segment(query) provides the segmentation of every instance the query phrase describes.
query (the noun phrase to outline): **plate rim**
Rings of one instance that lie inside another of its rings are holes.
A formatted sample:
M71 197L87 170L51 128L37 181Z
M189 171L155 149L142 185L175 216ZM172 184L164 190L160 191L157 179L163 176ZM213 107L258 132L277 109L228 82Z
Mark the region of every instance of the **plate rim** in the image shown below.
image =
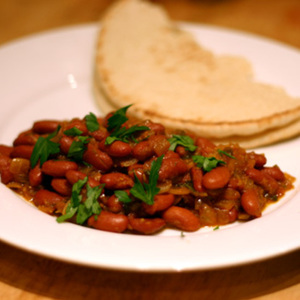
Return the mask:
M0 233L0 240L15 247L40 255L71 263L109 269L122 270L156 272L192 271L193 270L209 270L223 268L256 262L288 253L300 249L300 242L298 245L294 245L292 248L284 247L276 253L270 253L266 256L262 257L256 256L244 261L239 260L223 262L223 264L217 265L206 265L205 267L180 264L168 265L161 267L158 264L152 267L147 263L141 266L126 264L121 265L115 264L106 264L102 261L98 261L96 264L91 260L84 260L78 261L78 257L69 257L66 255L62 257L60 253L54 252L50 253L46 252L41 252L40 249L34 249L32 245L31 246L27 244L19 245L17 241L7 238L9 237L3 238L3 234ZM91 34L96 32L98 24L90 23L89 24L65 26L60 28L52 29L22 37L4 44L0 45L0 58L2 53L2 49L17 48L24 44L31 43L34 39L37 43L42 38L49 35L55 36L63 33L67 34L70 32L76 34L78 30L85 30ZM274 43L280 47L286 48L292 51L296 50L300 58L300 53L298 49L271 39L263 37L250 33L245 33L239 30L231 29L203 24L199 24L184 22L179 22L184 28L196 30L200 28L209 30L226 32L227 34L240 35L246 36L248 38L258 39L268 43ZM78 225L68 224L60 224L66 228L70 228L70 226L76 226L75 232L77 229ZM49 217L38 212L41 216L37 219L45 219ZM299 195L299 186L298 184L294 197ZM222 229L220 232L216 232L215 234L219 235L226 231ZM79 232L84 232L81 230L91 230L86 228L81 228ZM190 239L193 235L187 234L187 239ZM173 237L163 237L170 241ZM0 188L1 192L5 187L1 185ZM124 237L115 239L123 241ZM67 234L68 233L73 230L66 229ZM105 236L112 234L110 233L104 233ZM285 207L290 205L290 200L286 205ZM0 221L0 228L4 225ZM143 242L146 237L142 237ZM152 238L147 236L147 239Z

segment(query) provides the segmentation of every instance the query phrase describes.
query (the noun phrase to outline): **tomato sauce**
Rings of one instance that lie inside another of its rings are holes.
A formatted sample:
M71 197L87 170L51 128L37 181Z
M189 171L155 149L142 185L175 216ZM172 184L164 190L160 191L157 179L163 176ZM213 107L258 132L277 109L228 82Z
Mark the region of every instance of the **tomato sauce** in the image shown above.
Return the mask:
M58 222L70 222L102 230L121 233L155 234L166 228L173 228L182 231L195 231L204 226L216 227L239 221L247 221L261 217L266 206L281 199L287 191L293 188L293 177L285 173L277 166L267 166L267 160L264 154L247 151L236 144L217 145L206 139L189 133L168 130L161 124L154 123L149 120L144 121L130 120L126 117L127 106L100 119L91 113L82 119L76 118L69 121L43 120L35 122L31 128L19 134L15 139L12 146L0 145L0 170L2 183L32 203L40 210L56 217Z

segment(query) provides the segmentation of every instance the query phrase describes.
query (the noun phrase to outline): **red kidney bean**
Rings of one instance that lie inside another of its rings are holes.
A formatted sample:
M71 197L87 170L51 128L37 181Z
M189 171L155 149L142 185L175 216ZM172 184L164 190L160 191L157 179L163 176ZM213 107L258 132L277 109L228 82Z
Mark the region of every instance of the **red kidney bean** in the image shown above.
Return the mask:
M124 215L120 214L116 214L111 212L106 211L102 211L99 216L95 217L96 216L91 216L88 220L88 225L95 228L100 230L118 233L124 232L127 229L128 225L128 217Z
M257 184L261 186L271 195L275 195L279 187L279 185L275 179L268 174L261 171L253 168L250 168L246 170L246 174Z
M140 233L145 234L153 234L158 232L164 228L166 224L166 223L163 219L159 218L136 218L132 216L129 216L129 228Z
M254 159L255 163L255 167L259 169L263 167L266 164L267 160L264 154L258 154L254 152L250 152L252 153L249 153L249 157L250 159Z
M181 159L180 155L177 153L173 151L169 151L164 155L164 159L168 159L172 158L177 159Z
M148 128L156 134L160 135L165 133L165 128L162 124L158 123L154 123L150 121L146 122L145 126L150 127Z
M278 183L273 177L268 174L264 174L264 179L261 184L262 187L266 190L269 195L276 195L279 188L279 184Z
M68 181L67 179L61 178L53 178L51 181L51 185L53 189L61 195L66 196L70 196L72 193L72 186Z
M160 170L159 171L159 181L163 181L168 179L172 179L185 174L188 170L188 166L184 160L176 158L169 158L165 159L164 157Z
M205 174L204 174L202 182L203 186L208 189L219 189L225 187L228 183L230 179L230 173L227 167L223 166L221 166L213 169Z
M59 125L60 124L58 121L54 120L40 120L42 121L38 121L34 122L33 127L32 129L34 133L43 134L51 133L55 131Z
M20 133L15 140L14 139L13 146L26 145L34 145L36 142L38 138L38 135L33 133L31 130Z
M177 146L175 151L178 155L179 154L180 157L185 157L188 153L188 152L185 148L185 147L178 145L180 146Z
M65 201L64 197L63 197L58 194L54 192L48 191L50 190L41 189L34 195L33 200L34 204L38 206L44 206L48 207L50 206L54 207L60 202L65 202Z
M0 154L0 166L1 182L4 184L6 184L10 182L14 179L14 175L12 174L10 170L10 166L12 159L6 155Z
M95 131L88 133L98 141L100 142L101 141L105 140L109 135L107 130L105 129L107 128L101 127L101 128Z
M156 156L160 156L166 153L170 147L170 143L167 139L165 135L153 135L149 137L149 142L150 146L153 150L156 155Z
M149 158L153 156L155 154L153 149L148 140L144 141L142 141L135 145L132 150L133 156L139 160L140 161L144 161Z
M77 170L78 168L78 164L72 161L56 160L47 160L42 166L42 172L53 177L64 177L67 171L70 170Z
M20 146L15 146L12 150L10 156L12 158L23 158L30 159L34 146L32 145L18 145Z
M43 177L42 175L42 171L39 164L37 164L34 168L29 171L29 182L31 186L35 187L41 184L42 182Z
M261 210L259 198L257 191L253 189L248 189L250 190L246 190L242 195L241 200L241 204L246 213L250 215L250 216L259 217L261 216Z
M86 135L88 132L88 128L87 130L86 124L84 120L76 119L73 120L68 124L64 127L64 131L67 130L74 128L75 128L79 129L82 133L82 135Z
M139 180L140 182L144 183L146 180L144 170L144 168L142 164L135 164L128 167L128 174L133 180L135 177L136 176Z
M120 213L122 211L123 207L122 203L121 203L115 195L113 195L109 197L106 204L110 212L116 213Z
M105 174L101 176L100 183L105 184L105 188L107 189L114 190L120 190L127 189L133 187L134 183L131 177L123 173L115 172L116 173L111 173Z
M66 155L67 155L72 144L74 140L72 137L66 136L62 136L62 137L59 142L60 146L60 148L61 152L65 154Z
M245 173L246 173L247 176L252 179L255 183L259 184L263 181L264 177L263 173L259 170L254 168L248 168Z
M204 188L203 190L202 182L203 176L203 172L200 168L196 167L192 167L191 170L191 176L193 184L194 189L198 192L203 192Z
M8 157L9 157L13 149L13 147L4 145L0 145L0 154L4 155Z
M74 184L79 180L83 180L87 175L84 173L80 171L76 170L67 170L65 174L66 179L70 182L69 183L73 185Z
M102 140L99 144L100 151L101 150L105 152L109 155L113 157L125 157L130 155L132 150L130 145L129 144L122 141L116 141L109 145L105 145L105 140Z
M157 212L163 211L170 207L174 203L175 199L174 195L172 194L159 194L154 197L154 204L152 205L148 205L150 204L143 203L143 207L146 213L150 215L152 215L156 213Z
M83 160L88 163L95 167L97 169L103 172L107 172L108 171L112 168L113 164L113 162L110 156L96 147L96 145L89 143L87 149L84 154L83 156Z
M65 174L65 176L68 181L71 185L75 184L78 180L83 180L87 175L84 173L80 171L76 170L68 170ZM100 185L100 182L92 177L89 176L88 178L88 182L89 186L93 188Z
M163 218L166 222L168 224L172 226L181 230L188 231L195 231L199 229L201 225L200 222L199 218L195 215L189 210L188 209L176 206L173 206L169 208L163 213Z
M285 176L284 174L276 164L275 166L271 167L266 167L261 170L261 171L263 174L267 174L273 178L278 181L283 181L285 180Z
M209 140L205 138L202 137L198 137L195 142L195 144L198 148L197 153L199 150L202 155L206 154L210 154L211 153L215 150L216 146L216 145Z

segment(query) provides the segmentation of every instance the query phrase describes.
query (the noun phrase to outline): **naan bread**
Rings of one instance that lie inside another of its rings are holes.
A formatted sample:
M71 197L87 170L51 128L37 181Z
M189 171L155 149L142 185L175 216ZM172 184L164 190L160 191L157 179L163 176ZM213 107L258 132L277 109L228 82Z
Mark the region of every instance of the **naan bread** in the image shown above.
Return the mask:
M163 123L166 127L189 130L213 140L239 140L241 144L245 141L251 141L250 147L265 145L300 134L300 98L292 98L281 88L257 82L254 79L251 66L247 60L243 58L230 56L218 56L203 47L196 42L192 35L180 29L168 17L165 11L159 6L146 1L136 0L121 0L112 6L103 19L98 41L95 65L95 86L99 94L103 92L105 96L103 104L99 99L100 107L115 109L134 103L129 112L135 117Z

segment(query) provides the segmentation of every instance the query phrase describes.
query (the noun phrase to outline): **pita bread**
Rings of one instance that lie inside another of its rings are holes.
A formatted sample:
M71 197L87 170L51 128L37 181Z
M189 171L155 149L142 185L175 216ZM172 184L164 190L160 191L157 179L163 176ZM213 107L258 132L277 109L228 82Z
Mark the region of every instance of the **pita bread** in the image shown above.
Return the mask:
M300 134L300 98L291 98L282 88L257 82L254 79L251 66L247 60L243 58L230 56L218 56L199 45L191 35L177 27L168 17L165 11L159 6L149 2L138 0L121 0L112 6L102 21L102 27L100 31L95 64L95 87L100 95L103 91L106 97L100 108L104 106L113 110L129 104L134 104L130 109L130 114L137 118L148 119L162 123L167 127L188 130L213 140L223 140L250 141L247 145L258 146L271 143Z

